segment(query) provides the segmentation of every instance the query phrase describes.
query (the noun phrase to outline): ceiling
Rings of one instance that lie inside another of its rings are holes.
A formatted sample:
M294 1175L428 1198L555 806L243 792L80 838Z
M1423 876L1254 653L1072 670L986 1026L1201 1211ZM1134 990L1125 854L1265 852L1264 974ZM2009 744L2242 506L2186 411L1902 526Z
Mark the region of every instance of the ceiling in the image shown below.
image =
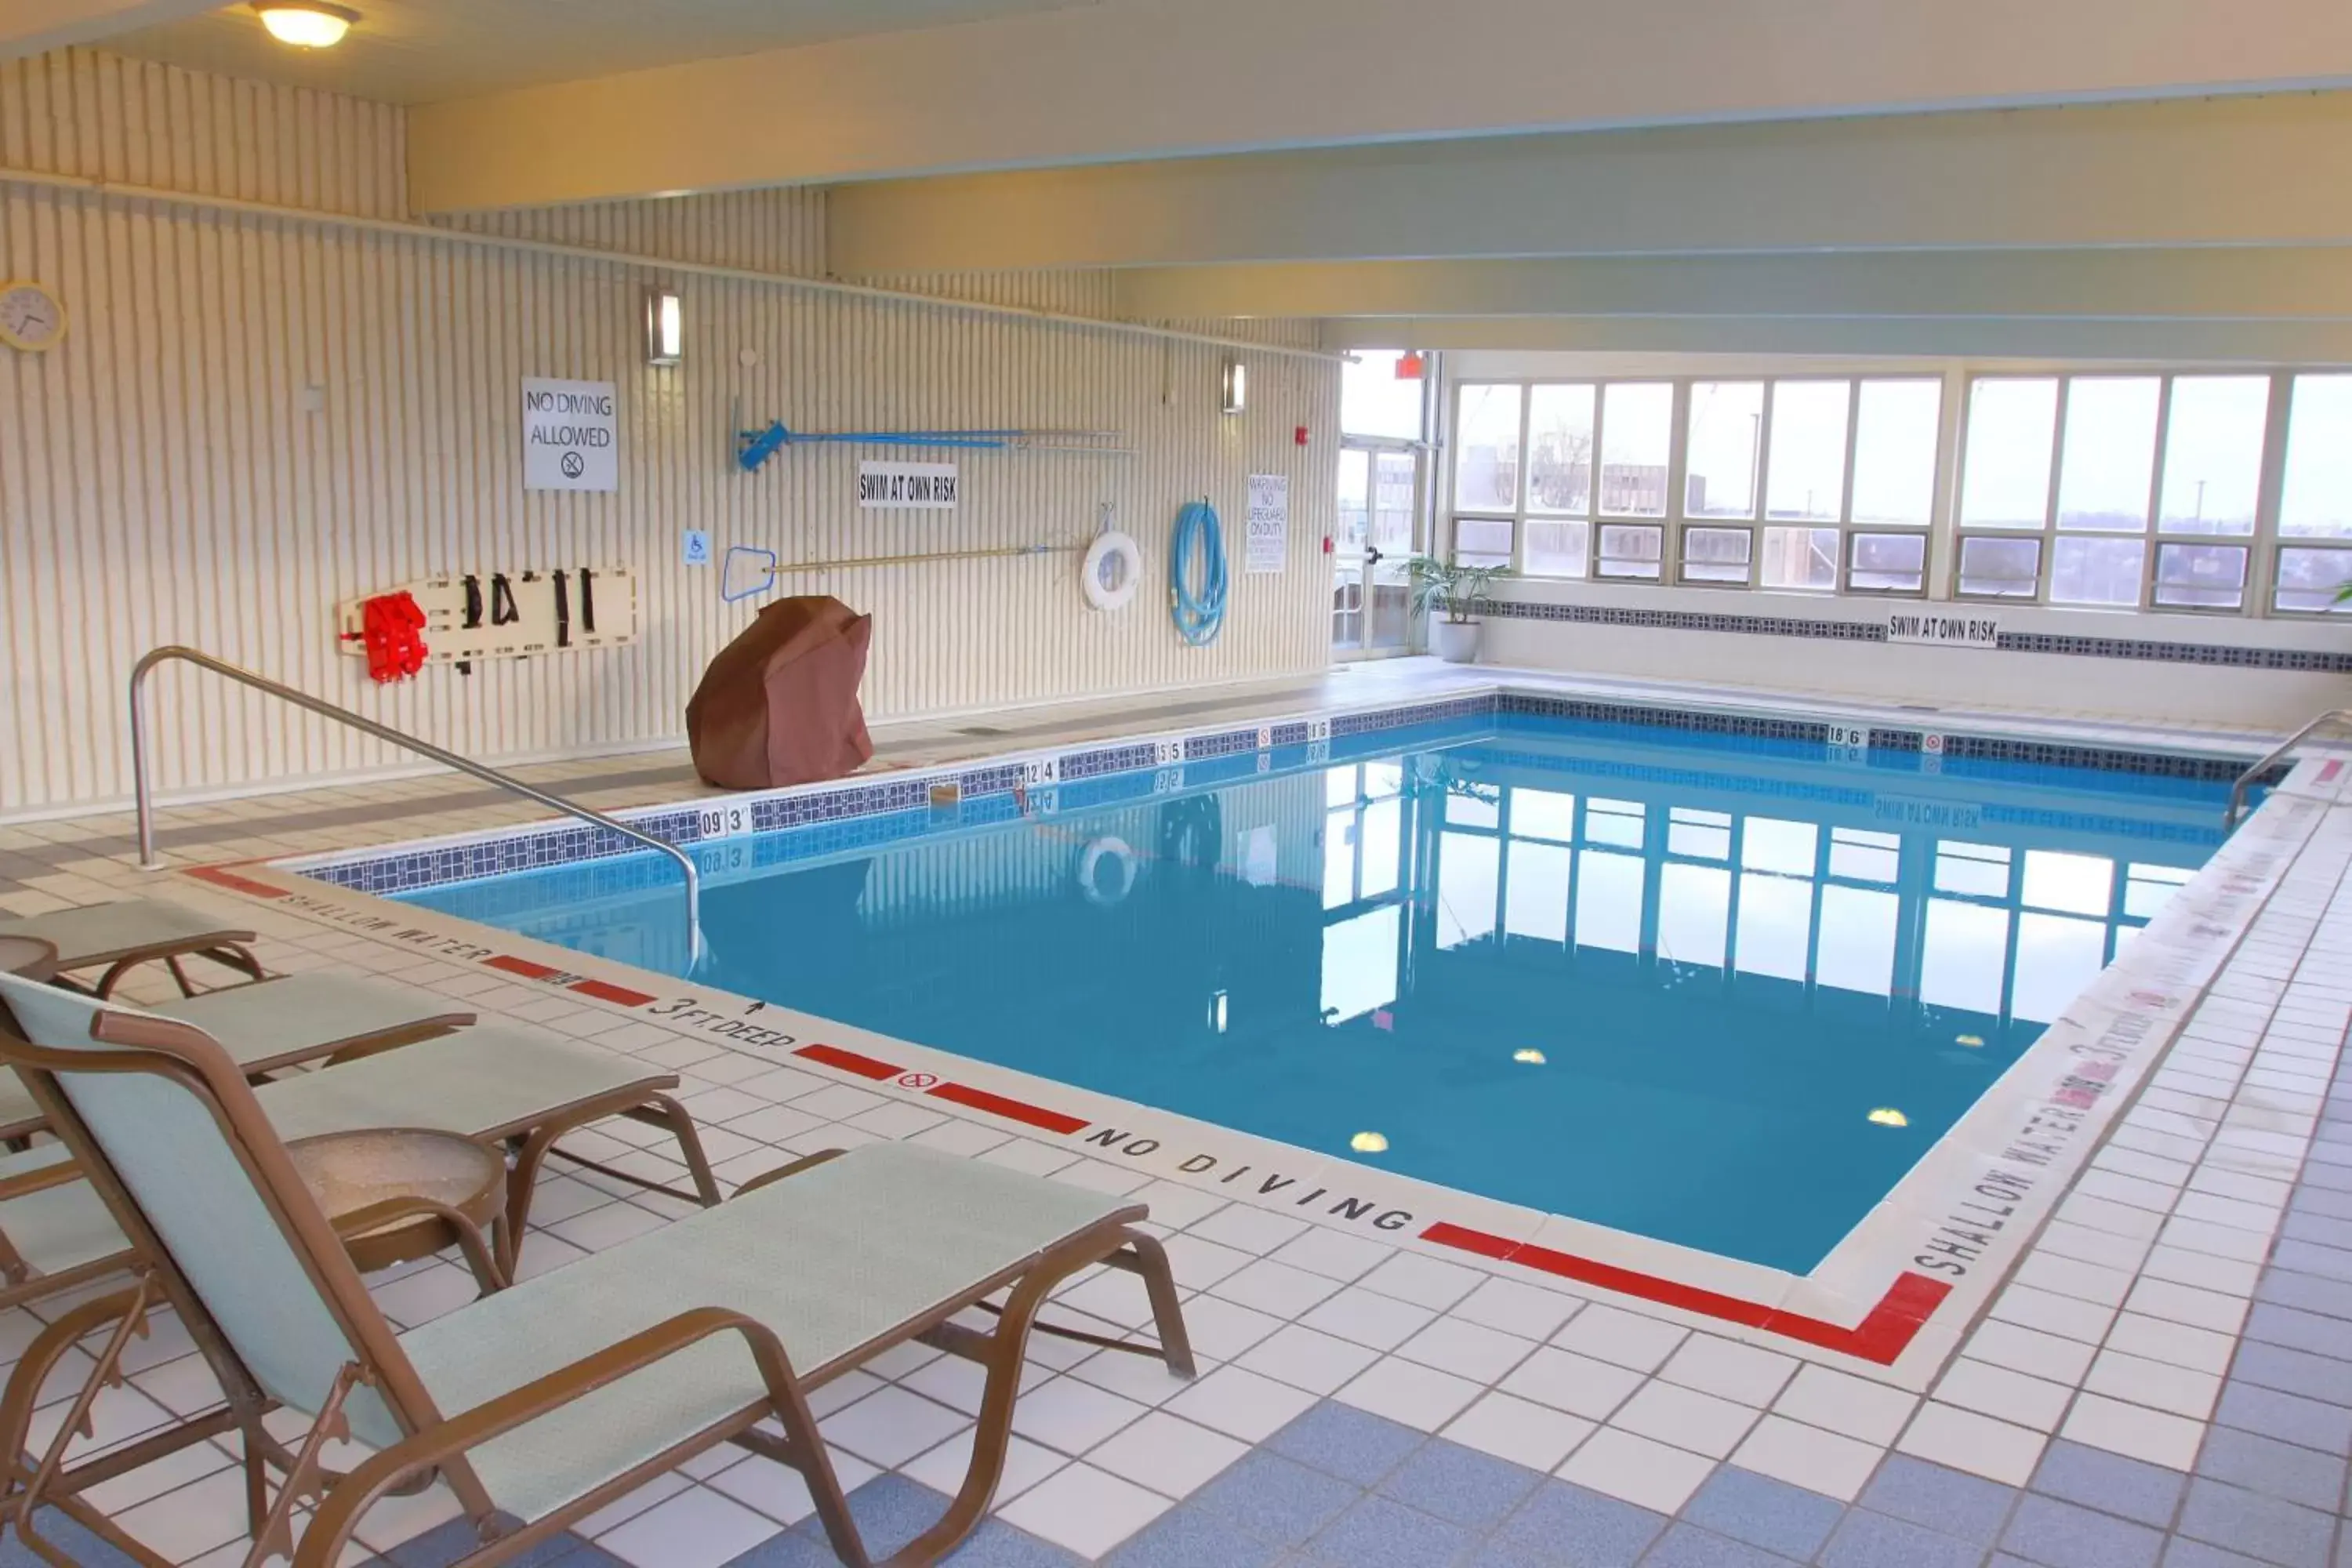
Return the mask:
M363 18L339 47L316 53L290 49L268 37L248 6L239 5L110 37L105 47L131 55L241 77L315 87L398 104L433 102L516 88L852 37L898 32L1095 5L1099 0L351 0Z

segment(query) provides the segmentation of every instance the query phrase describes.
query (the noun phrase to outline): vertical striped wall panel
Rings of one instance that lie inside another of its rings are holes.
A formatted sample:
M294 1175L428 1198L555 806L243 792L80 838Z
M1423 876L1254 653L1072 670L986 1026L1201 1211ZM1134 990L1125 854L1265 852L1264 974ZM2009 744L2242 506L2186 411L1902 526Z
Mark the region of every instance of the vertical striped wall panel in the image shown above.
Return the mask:
M877 719L1290 673L1320 667L1328 652L1328 567L1318 543L1335 504L1336 366L1275 356L1254 367L1250 413L1230 420L1215 413L1219 349L707 278L684 279L689 357L674 370L643 365L637 320L646 275L626 265L0 184L0 273L51 283L74 314L68 341L49 355L0 355L0 816L120 799L130 789L121 684L143 647L183 640L485 759L585 752L675 739L702 666L758 607L720 603L718 570L679 563L682 529L800 561L1084 541L1106 501L1146 546L1154 583L1119 616L1084 609L1073 554L790 573L783 592L831 592L877 616L865 700ZM79 52L0 67L0 163L381 216L399 214L398 111ZM416 682L379 689L331 641L334 601L441 572L543 569L615 563L643 573L644 640L629 650L430 669ZM735 410L805 428L1033 424L1120 428L1134 458L964 453L964 505L953 514L859 512L855 449L794 449L746 476L730 460ZM182 670L160 676L159 774L167 788L224 788L382 767L402 759L376 743ZM821 255L821 205L804 193L772 193L491 220L535 235L763 266ZM519 380L527 374L615 381L621 398L621 490L614 496L523 492ZM1202 495L1233 521L1233 609L1218 645L1188 649L1170 626L1160 575L1175 510ZM1294 522L1283 574L1242 575L1238 521L1247 473L1288 474Z

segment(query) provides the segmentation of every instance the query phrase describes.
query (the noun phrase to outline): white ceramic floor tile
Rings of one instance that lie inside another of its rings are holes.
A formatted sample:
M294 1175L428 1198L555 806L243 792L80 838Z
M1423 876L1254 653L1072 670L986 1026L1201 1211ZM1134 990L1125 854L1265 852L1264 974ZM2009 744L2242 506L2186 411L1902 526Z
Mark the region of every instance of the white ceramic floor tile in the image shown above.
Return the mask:
M1548 1346L1537 1351L1501 1381L1503 1391L1597 1422L1609 1416L1645 1381L1637 1372Z
M718 1568L782 1531L779 1521L717 1492L697 1486L654 1506L596 1539L596 1546L640 1568Z
M1645 1373L1654 1373L1687 1335L1687 1330L1663 1321L1595 1303L1575 1316L1553 1338L1552 1343L1563 1349Z
M1000 1513L1007 1522L1090 1559L1105 1554L1173 1505L1167 1497L1086 1464L1073 1464L1060 1469L1009 1503Z
M1013 1435L1008 1440L1003 1470L992 1507L997 1510L1069 1462L1064 1455ZM951 1497L959 1490L970 1466L976 1429L974 1426L901 1468L901 1474ZM844 1491L855 1489L845 1477Z
M1016 1433L1066 1454L1078 1457L1145 1413L1147 1407L1078 1379L1059 1376L1023 1394L1014 1406L1013 1428Z
M1544 1471L1554 1469L1570 1450L1595 1429L1595 1423L1499 1392L1491 1392L1481 1396L1440 1431L1443 1437L1514 1463Z
M1188 1331L1196 1352L1219 1361L1232 1361L1285 1326L1284 1320L1204 1294L1188 1299L1181 1304Z
M971 1420L968 1415L895 1384L887 1385L822 1420L821 1433L829 1447L848 1452L883 1468L894 1468L940 1443Z
M1452 1315L1490 1328L1532 1339L1547 1339L1556 1333L1568 1318L1586 1304L1582 1300L1559 1292L1497 1278L1490 1278L1452 1309Z
M709 1486L787 1526L811 1516L815 1509L806 1484L797 1469L754 1454L719 1471L707 1482ZM827 1451L837 1483L846 1495L880 1472L854 1456L833 1448Z
M1883 1447L1894 1443L1918 1403L1914 1396L1899 1389L1812 1363L1801 1368L1774 1405L1776 1413L1800 1422Z
M1186 1228L1190 1233L1212 1241L1261 1256L1270 1252L1303 1233L1308 1226L1303 1221L1234 1202Z
M1393 1350L1433 1321L1433 1310L1353 1286L1343 1289L1307 1312L1300 1321L1308 1327L1382 1351Z
M1947 1405L1930 1402L1921 1407L1897 1445L1900 1451L2013 1486L2023 1486L2032 1475L2047 1440L2042 1433Z
M1161 1411L1153 1411L1097 1447L1087 1456L1087 1463L1181 1500L1249 1451L1249 1446L1222 1433Z
M1397 1252L1365 1277L1361 1283L1370 1289L1441 1311L1474 1294L1482 1280L1489 1279L1478 1271L1412 1252ZM1547 1336L1558 1323L1538 1331L1523 1330L1532 1337Z
M2119 1315L2108 1337L2107 1348L2125 1353L2212 1374L2226 1373L2237 1343L2230 1335L2126 1311Z
M2073 1393L2070 1387L2026 1375L2003 1367L1962 1357L1948 1367L1934 1391L1936 1400L2044 1432L2054 1430Z
M1603 1426L1588 1438L1555 1472L1560 1479L1664 1514L1676 1512L1715 1468L1713 1462L1700 1456L1627 1432Z
M1875 1445L1769 1414L1759 1423L1731 1457L1734 1465L1851 1503L1860 1493L1884 1457L1884 1450Z
M1608 1419L1610 1426L1721 1459L1728 1457L1756 1421L1758 1414L1753 1408L1661 1381L1653 1381L1643 1387Z
M1262 1441L1318 1402L1315 1394L1234 1365L1216 1369L1165 1404L1169 1411L1252 1443Z
M1448 1316L1438 1319L1402 1345L1396 1353L1484 1384L1494 1384L1539 1347L1532 1341Z
M1212 1293L1220 1298L1286 1319L1298 1318L1341 1289L1332 1279L1268 1259L1260 1259L1229 1276L1215 1286Z
M1336 1393L1340 1401L1426 1432L1435 1432L1468 1405L1480 1392L1479 1384L1395 1357L1387 1357L1377 1362Z
M2112 1348L2102 1352L2083 1385L2090 1392L2200 1421L2209 1417L2221 1393L2221 1378L2217 1374L2132 1355Z
M1757 1408L1769 1405L1800 1366L1796 1359L1754 1346L1696 1332L1680 1346L1662 1367L1659 1375L1670 1382Z
M2091 1394L2080 1394L2059 1435L2067 1439L2185 1472L2194 1463L2207 1429L2201 1422Z
M1395 1254L1394 1247L1326 1226L1314 1226L1276 1250L1272 1256L1277 1261L1340 1281L1354 1281Z
M1280 1331L1237 1359L1239 1365L1320 1394L1332 1394L1377 1358L1376 1351L1294 1324Z

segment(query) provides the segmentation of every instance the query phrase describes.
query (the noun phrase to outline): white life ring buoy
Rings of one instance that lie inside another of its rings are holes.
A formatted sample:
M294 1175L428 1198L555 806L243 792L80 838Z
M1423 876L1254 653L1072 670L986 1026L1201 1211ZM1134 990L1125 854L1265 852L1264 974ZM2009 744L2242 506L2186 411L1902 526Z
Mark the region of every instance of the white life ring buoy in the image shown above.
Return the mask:
M1097 536L1087 550L1082 570L1082 585L1088 604L1097 610L1114 611L1125 607L1134 597L1141 584L1143 563L1140 548L1133 537L1119 531L1105 531Z
M1136 855L1129 844L1113 835L1092 840L1083 851L1078 867L1078 879L1083 895L1090 903L1106 908L1121 903L1132 889L1137 876Z

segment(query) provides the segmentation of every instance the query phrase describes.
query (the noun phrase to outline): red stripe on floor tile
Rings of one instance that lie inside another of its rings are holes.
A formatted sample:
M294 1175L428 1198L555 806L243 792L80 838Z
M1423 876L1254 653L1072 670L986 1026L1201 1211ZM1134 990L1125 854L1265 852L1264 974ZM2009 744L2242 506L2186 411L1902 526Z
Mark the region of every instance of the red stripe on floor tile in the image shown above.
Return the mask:
M956 1104L1065 1135L1080 1131L1089 1124L1087 1121L956 1083L948 1081L929 1089L928 1093Z
M2326 761L2317 776L2317 782L2324 783L2332 781L2341 771L2343 764L2340 759Z
M495 955L481 961L487 966L532 980L545 980L563 973L556 968L518 957L507 955Z
M289 896L286 890L238 875L223 868L207 866L188 868L187 875L228 889L249 895L275 900Z
M1670 1307L1767 1331L1881 1364L1893 1364L1950 1289L1949 1283L1909 1271L1899 1275L1879 1304L1855 1327L1848 1328L1552 1249L1441 1222L1422 1232L1422 1238Z
M646 1005L656 999L654 995L592 979L582 979L572 983L568 988L577 993L594 998L632 1007Z
M898 1067L830 1045L812 1044L794 1050L797 1056L873 1079L879 1079L897 1076L900 1070Z

